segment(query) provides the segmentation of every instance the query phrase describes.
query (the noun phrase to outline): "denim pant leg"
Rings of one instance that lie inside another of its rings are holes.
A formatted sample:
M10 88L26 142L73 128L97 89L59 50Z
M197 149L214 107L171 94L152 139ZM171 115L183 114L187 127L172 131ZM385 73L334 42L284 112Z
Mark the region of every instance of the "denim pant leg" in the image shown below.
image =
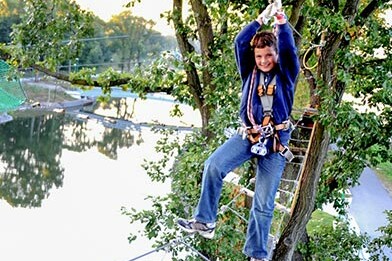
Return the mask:
M285 165L285 158L278 153L271 153L263 157L258 157L258 167L255 188L255 197L254 195L247 231L246 240L243 252L250 257L261 259L267 257L268 255L267 245L269 232L273 216L275 197Z
M248 160L254 155L250 152L251 144L246 138L245 140L239 135L235 135L230 138L216 150L210 156L205 162L202 180L201 194L199 200L199 202L195 210L194 217L196 220L204 223L212 223L216 221L219 201L224 178L228 173Z

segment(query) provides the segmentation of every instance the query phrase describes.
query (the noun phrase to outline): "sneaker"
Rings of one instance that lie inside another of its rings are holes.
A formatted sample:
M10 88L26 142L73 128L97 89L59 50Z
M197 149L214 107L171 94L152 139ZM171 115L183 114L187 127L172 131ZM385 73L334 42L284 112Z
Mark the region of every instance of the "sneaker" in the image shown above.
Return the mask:
M268 259L266 258L259 259L253 258L251 258L250 261L268 261Z
M198 233L202 236L208 239L212 239L214 237L215 229L215 223L202 223L195 220L194 219L188 220L180 218L181 219L178 219L177 223L180 228L186 232L191 233Z

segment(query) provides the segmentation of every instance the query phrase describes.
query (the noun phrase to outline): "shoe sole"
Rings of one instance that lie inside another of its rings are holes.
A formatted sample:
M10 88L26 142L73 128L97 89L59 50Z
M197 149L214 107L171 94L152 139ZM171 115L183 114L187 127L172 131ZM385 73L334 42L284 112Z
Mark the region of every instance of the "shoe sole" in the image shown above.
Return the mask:
M214 234L214 230L211 234L211 232L207 232L191 229L189 229L180 225L178 225L179 228L184 231L188 233L193 234L197 233L203 237L208 239L212 239L213 238L215 233Z
M210 232L197 231L198 234L207 239L212 239L214 236L214 232L210 233Z

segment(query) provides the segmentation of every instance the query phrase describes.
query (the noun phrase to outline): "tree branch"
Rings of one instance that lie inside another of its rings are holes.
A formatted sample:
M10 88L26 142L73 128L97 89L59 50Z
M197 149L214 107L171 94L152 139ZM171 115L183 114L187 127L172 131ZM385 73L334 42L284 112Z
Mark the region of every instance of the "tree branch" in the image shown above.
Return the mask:
M370 16L378 7L380 7L383 2L387 2L388 1L373 0L363 9L359 16L362 18L366 18ZM361 21L357 21L356 26L361 24L357 24Z
M56 72L54 72L40 65L34 64L36 65L32 65L32 68L38 71L42 72L47 75L63 81L65 81L75 85L83 86L102 87L102 85L98 81L94 80L91 82L86 81L88 80L80 79L75 79L71 80L69 76L69 75ZM110 81L108 84L106 84L105 88L116 87L129 84L132 80L132 78L128 77ZM173 88L167 88L155 87L151 90L149 86L145 86L145 90L147 93L160 92L171 94L173 90Z

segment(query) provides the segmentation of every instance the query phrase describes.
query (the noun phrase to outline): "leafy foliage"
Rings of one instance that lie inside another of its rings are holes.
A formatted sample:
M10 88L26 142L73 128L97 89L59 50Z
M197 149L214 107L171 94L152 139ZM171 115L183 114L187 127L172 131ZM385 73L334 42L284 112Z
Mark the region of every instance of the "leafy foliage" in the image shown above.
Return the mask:
M359 253L363 250L367 237L365 236L357 235L355 231L350 227L349 223L341 220L336 220L333 226L324 226L312 235L308 244L299 246L301 252L308 257L306 260L328 261L337 260L357 261L361 260Z
M325 135L320 135L335 144L337 149L330 151L327 157L323 159L324 151L319 151L311 178L318 177L322 168L316 208L327 202L333 202L343 214L345 210L344 191L356 183L365 164L378 164L381 159L391 159L390 142L392 136L391 85L391 29L380 16L392 4L381 1L347 1L304 1L284 2L284 8L296 30L296 40L300 49L301 60L316 65L315 69L303 68L304 77L300 78L300 87L309 86L310 103L319 113L314 119L321 123ZM133 91L143 97L147 92L164 91L174 96L176 100L190 105L199 110L203 123L202 128L187 136L180 146L178 140L171 140L172 132L168 132L166 137L157 144L157 153L163 158L145 164L146 172L156 181L171 181L173 191L164 198L151 198L153 209L138 212L124 208L124 213L130 216L132 222L142 222L145 226L144 235L161 245L177 237L173 221L179 216L190 217L198 200L203 162L208 156L225 138L223 134L225 128L237 126L240 80L236 71L233 52L233 39L242 26L256 17L266 4L259 1L196 0L190 1L189 16L182 18L182 0L172 0L176 10L164 14L175 26L180 55L173 52L164 53L148 67L141 66L133 70L131 74L122 74L113 69L100 73L98 80L92 78L93 70L83 70L72 75L73 80L82 79L85 85L100 84L105 94L110 95L110 87L119 84L125 89ZM53 69L55 64L77 57L80 44L76 39L90 33L90 16L74 5L64 6L65 1L25 1L31 12L26 13L21 24L15 27L12 55L25 65L39 61ZM192 245L211 258L226 260L244 260L240 250L246 224L230 213L223 213L219 218L217 240L207 242L197 236L191 239ZM328 255L347 260L356 260L355 251L363 244L343 222L320 236L327 238L329 242L313 237L311 252L321 260ZM252 162L235 171L243 174L241 184L246 184L252 173ZM336 252L330 240L335 243L339 237L347 239L346 253ZM223 205L233 197L233 188L225 186L221 199ZM303 57L315 44L319 45L318 52L310 52L308 57ZM310 195L306 207L313 208L314 200ZM350 94L359 100L347 101L345 94ZM60 43L65 39L71 39L66 49ZM182 249L174 249L174 257L178 259ZM123 24L119 20L112 29L118 28ZM296 102L302 94L297 87ZM247 209L243 207L239 209L245 217ZM138 59L133 53L126 59ZM129 6L133 6L138 0L130 1ZM322 248L324 253L316 252L316 248ZM384 233L391 232L385 227ZM134 234L129 239L136 239Z
M20 18L18 14L23 8L19 1L13 0L5 0L1 2L0 3L0 42L3 43L10 43L11 39L10 35L12 30L12 25L20 22Z
M52 68L60 62L68 60L72 57L77 57L81 43L76 39L92 35L91 26L92 18L91 13L80 10L79 6L74 2L70 2L65 0L51 1L34 1L26 0L25 3L26 12L21 15L21 23L15 25L13 32L13 39L18 45L13 46L14 58L18 58L20 63L25 66L29 66L35 61L40 61L47 67ZM67 44L63 43L67 40Z
M377 230L381 232L381 236L372 240L369 245L368 250L370 253L370 260L373 261L381 260L385 261L389 260L389 257L384 253L386 253L385 249L392 249L392 211L388 210L389 211L385 211L387 218L388 222L387 225L383 226Z
M178 146L178 140L172 139L173 135L172 130L168 130L165 137L157 144L156 151L159 153L165 152L165 156L161 160L154 162L146 162L145 167L152 180L157 181L164 181L171 177L172 192L165 197L149 198L152 202L153 208L149 210L137 211L134 209L123 208L123 213L130 216L131 222L139 222L145 225L145 230L140 234L150 238L161 238L156 242L156 246L162 245L179 236L176 232L176 221L179 216L186 217L191 217L195 203L198 199L200 193L201 171L203 163L218 144L215 142L213 146L205 141L207 140L197 133L187 135L182 145ZM203 254L212 258L219 256L228 260L242 260L243 258L241 251L243 243L243 234L246 230L246 223L233 213L221 211L220 217L217 226L216 236L217 240L212 241L197 237L190 238L192 245L198 249L202 249ZM227 185L222 194L222 202L228 203L230 199L239 191ZM177 152L176 160L171 171L167 171L168 163L174 156L172 147ZM240 207L238 211L247 217L247 211L242 200L237 203ZM176 250L172 252L176 261L181 255L181 250L184 246L179 245ZM137 235L131 233L130 240L132 241L137 239ZM248 177L244 174L242 182L247 182ZM190 258L186 260L199 260Z
M372 239L365 233L364 234L360 234L346 221L336 217L332 224L321 224L310 233L310 240L308 244L300 244L299 247L300 252L306 257L305 260L368 260L375 261L382 260L387 261L389 258L386 253L387 249L391 249L392 245L391 231L392 219L392 215L391 211L386 211L388 223L378 229L381 233L380 237ZM339 241L339 245L335 243Z

